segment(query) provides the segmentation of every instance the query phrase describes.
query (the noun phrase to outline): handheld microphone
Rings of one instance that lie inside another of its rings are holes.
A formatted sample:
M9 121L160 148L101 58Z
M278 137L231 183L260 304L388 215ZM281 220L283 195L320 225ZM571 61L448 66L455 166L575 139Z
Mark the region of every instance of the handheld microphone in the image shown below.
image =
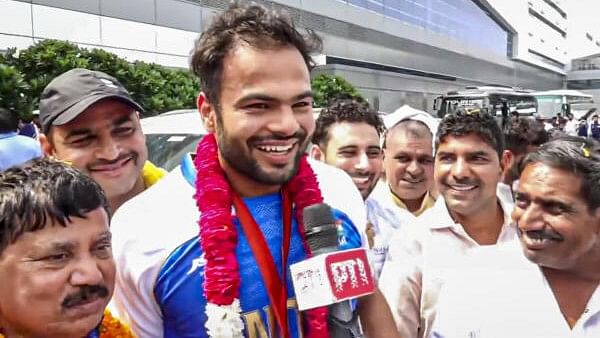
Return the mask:
M328 327L332 338L362 338L357 314L352 309L350 300L373 292L375 287L365 249L355 249L338 251L338 228L331 209L327 204L322 203L306 207L303 211L303 218L306 240L314 256L307 260L291 265L292 279L296 293L296 298L300 311L320 306L329 305Z

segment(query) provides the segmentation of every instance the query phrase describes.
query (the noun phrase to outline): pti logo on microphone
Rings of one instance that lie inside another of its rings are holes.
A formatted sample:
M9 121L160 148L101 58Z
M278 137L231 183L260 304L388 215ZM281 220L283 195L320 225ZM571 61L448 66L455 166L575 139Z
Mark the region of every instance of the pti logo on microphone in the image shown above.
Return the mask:
M365 249L361 248L322 254L291 265L290 271L299 310L303 311L307 309L333 304L344 300L357 298L374 292L375 285Z
M367 294L373 292L374 288L374 283L365 250L349 250L326 256L325 261L326 271L334 297L337 299L344 299L354 297L361 294Z

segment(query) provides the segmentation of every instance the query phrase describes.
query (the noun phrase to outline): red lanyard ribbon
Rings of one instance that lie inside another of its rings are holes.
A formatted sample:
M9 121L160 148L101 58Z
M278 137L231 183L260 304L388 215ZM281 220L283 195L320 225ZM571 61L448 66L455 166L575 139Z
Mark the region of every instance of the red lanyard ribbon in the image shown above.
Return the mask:
M233 193L233 202L239 221L248 241L250 247L254 255L265 284L268 297L281 333L281 338L290 338L287 317L287 285L286 281L287 271L287 263L290 245L291 235L292 203L286 190L282 190L283 227L282 250L282 269L283 281L280 277L275 265L274 260L261 230L243 201L237 194Z

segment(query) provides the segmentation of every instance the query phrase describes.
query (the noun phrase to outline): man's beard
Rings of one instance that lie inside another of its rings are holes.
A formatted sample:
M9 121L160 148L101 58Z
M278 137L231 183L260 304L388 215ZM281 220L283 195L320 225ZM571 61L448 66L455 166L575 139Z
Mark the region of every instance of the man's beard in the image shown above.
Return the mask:
M380 179L374 179L374 181L371 185L366 192L366 196L361 196L363 197L363 201L366 201L371 194L375 188L379 180Z
M228 136L221 124L217 124L217 142L220 154L225 161L234 169L253 180L260 183L270 185L278 185L286 183L297 174L300 160L303 154L303 149L305 149L307 140L307 134L301 130L290 136L283 136L275 134L266 137L264 136L260 137L256 136L249 138L246 142L248 152L244 152L244 146L242 142ZM291 169L286 172L276 175L266 172L251 155L252 145L258 141L266 139L279 140L288 140L293 138L297 139L298 150L296 155L293 160L293 165Z

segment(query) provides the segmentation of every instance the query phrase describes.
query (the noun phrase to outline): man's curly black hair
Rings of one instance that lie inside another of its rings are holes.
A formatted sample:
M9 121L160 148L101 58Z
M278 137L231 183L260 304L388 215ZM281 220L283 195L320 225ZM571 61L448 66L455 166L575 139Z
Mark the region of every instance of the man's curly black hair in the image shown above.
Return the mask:
M303 58L309 71L313 68L315 64L310 54L321 52L322 46L322 40L317 34L310 30L303 34L297 29L290 15L286 12L273 10L252 1L236 1L226 10L215 17L196 42L190 61L191 69L195 75L199 77L202 89L210 102L214 104L219 114L223 69L223 63L226 56L240 46L247 46L261 50L275 50L280 48L291 47L296 48Z
M380 137L384 133L385 129L384 123L376 111L372 109L366 101L355 98L342 98L340 99L332 100L330 104L322 110L316 121L316 127L312 137L312 143L321 147L325 147L329 140L329 128L335 123L347 122L360 123L366 123L374 127Z
M504 149L504 138L500 127L493 116L484 112L470 113L462 112L458 112L454 114L447 115L441 120L436 136L435 147L437 150L447 136L465 136L471 134L475 134L483 141L492 147L497 153L501 160Z

